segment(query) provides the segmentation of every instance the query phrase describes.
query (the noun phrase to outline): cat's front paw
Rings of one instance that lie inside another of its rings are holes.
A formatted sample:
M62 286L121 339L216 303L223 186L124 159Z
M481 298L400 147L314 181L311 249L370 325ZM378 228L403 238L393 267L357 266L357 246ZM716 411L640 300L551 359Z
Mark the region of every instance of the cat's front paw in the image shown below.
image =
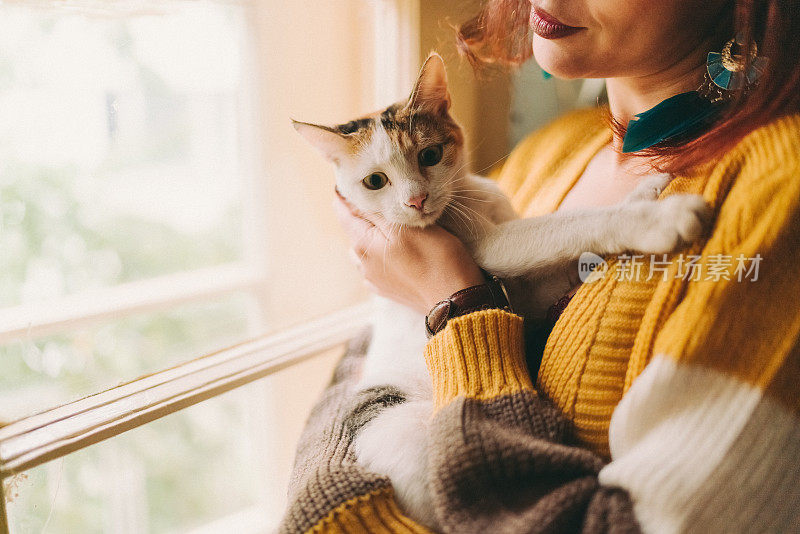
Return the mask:
M712 211L701 195L675 194L656 202L643 202L641 206L643 213L642 227L632 230L638 233L636 250L643 252L658 253L668 253L686 244L696 241L706 233L712 222Z

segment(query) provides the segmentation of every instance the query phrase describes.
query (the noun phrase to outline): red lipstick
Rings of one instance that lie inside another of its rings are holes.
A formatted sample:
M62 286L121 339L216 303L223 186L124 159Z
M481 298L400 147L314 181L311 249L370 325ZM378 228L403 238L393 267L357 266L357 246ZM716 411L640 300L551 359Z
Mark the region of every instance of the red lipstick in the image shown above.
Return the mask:
M569 36L585 28L566 25L554 17L538 7L534 7L531 12L531 25L535 34L546 39L557 39Z

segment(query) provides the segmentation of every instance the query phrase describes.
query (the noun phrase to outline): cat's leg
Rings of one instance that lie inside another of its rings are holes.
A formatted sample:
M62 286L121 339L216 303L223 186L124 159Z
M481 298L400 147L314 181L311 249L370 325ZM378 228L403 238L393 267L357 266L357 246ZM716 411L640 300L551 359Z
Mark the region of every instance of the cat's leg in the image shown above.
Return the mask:
M674 176L667 173L663 173L643 178L633 191L627 195L623 201L625 203L629 203L637 201L651 200L652 201L657 200L661 193L672 180Z
M384 407L377 405L380 411L366 423L358 428L353 441L353 449L358 463L374 473L389 476L399 503L403 510L420 523L435 529L437 526L427 485L427 425L433 411L431 384L423 354L427 339L424 329L424 317L417 312L385 298L375 297L372 337L357 389L395 392L402 397L401 402Z
M684 243L693 242L702 235L711 218L711 210L700 195L676 194L659 201L638 201L612 206L554 213L538 217L510 221L500 225L472 244L473 256L482 268L501 277L523 276L558 268L578 259L583 252L592 252L600 255L634 251L654 253L668 253Z
M359 390L375 386L392 385L404 390L418 391L430 389L430 380L423 355L427 339L425 329L424 316L418 312L391 300L381 297L374 297L373 325L372 336L364 362L359 383Z
M414 400L385 408L359 431L353 442L354 452L359 463L372 472L385 475L390 478L399 505L404 512L416 521L434 530L438 529L428 483L428 424L433 412L432 402L424 400Z

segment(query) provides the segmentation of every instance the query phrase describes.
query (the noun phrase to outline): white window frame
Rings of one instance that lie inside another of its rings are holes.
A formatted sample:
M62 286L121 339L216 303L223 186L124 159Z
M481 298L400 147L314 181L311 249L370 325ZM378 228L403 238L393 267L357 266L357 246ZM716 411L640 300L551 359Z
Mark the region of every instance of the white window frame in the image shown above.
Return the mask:
M3 483L9 477L119 435L124 432L217 396L343 345L367 325L370 306L362 303L291 329L231 347L61 406L19 420L0 428L0 534L10 534ZM86 326L136 313L169 309L179 304L246 291L255 295L262 307L269 293L269 285L259 244L264 240L263 221L249 230L244 261L123 284L111 288L73 295L52 302L18 306L0 311L0 343L22 337L37 337ZM384 105L408 91L419 67L419 0L373 0L376 36L374 54L376 70L375 104ZM259 195L247 195L246 210L258 214ZM244 148L258 155L258 136L253 134L252 146ZM267 175L254 167L248 179ZM264 161L253 156L250 161Z
M137 427L237 388L342 345L364 329L368 321L370 304L359 304L277 334L261 337L179 365L16 421L0 429L0 478L4 479L105 440Z

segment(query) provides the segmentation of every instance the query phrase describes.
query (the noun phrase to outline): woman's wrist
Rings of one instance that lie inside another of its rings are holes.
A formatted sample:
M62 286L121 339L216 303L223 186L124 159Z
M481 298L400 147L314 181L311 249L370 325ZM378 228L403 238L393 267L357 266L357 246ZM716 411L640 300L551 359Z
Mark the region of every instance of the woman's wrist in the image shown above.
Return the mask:
M466 289L486 283L486 278L480 277L449 284L425 298L425 307L426 311L429 310L442 301L452 297L455 294Z

